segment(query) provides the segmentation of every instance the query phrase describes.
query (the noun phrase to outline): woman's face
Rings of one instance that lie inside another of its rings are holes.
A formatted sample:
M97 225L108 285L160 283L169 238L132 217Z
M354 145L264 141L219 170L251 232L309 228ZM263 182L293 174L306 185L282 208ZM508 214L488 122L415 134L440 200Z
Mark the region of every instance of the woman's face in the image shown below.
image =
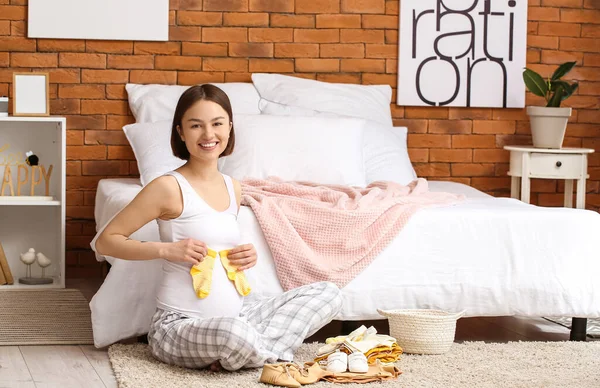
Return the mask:
M232 125L229 117L226 111L218 104L214 102L205 100L200 100L190 107L183 116L181 125L178 129L180 135L185 143L191 158L203 160L216 160L225 149L227 145Z

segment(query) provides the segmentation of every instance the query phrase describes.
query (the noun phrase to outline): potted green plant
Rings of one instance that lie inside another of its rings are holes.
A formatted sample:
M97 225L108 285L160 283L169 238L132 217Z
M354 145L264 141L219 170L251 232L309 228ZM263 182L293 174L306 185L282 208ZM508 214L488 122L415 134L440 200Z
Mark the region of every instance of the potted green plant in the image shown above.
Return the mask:
M533 146L537 148L561 148L568 120L573 110L569 107L560 107L562 102L573 94L578 87L577 82L571 84L560 79L571 71L577 62L568 62L559 66L550 78L545 79L535 71L525 68L523 75L524 82L529 91L538 96L544 97L546 101L546 107L536 106L528 106L527 110L530 120Z

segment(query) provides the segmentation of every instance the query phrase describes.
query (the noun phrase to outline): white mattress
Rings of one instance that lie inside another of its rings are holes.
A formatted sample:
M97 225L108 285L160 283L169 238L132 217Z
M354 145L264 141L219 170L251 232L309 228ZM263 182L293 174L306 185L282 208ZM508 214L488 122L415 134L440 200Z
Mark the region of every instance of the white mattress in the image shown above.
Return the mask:
M600 215L591 211L560 208L544 208L526 204L511 198L495 198L468 186L456 183L429 181L431 190L466 194L468 200L456 206L421 210L415 214L393 242L360 274L343 289L344 303L339 319L348 320L381 319L376 309L415 308L436 308L451 311L465 311L465 316L500 316L507 315L600 317L600 311ZM142 323L149 320L154 309L154 297L161 261L131 262L107 258L113 265L108 277L91 304L95 335L99 325L121 319L124 326L131 325L131 314ZM255 245L258 253L258 264L246 273L255 292L267 295L283 292L277 278L273 260L257 221L250 209L243 206L238 217L244 238ZM103 179L98 186L95 209L97 224L102 227L142 189L137 179ZM153 221L138 231L131 238L158 241L158 229ZM120 333L121 338L142 333L138 331Z

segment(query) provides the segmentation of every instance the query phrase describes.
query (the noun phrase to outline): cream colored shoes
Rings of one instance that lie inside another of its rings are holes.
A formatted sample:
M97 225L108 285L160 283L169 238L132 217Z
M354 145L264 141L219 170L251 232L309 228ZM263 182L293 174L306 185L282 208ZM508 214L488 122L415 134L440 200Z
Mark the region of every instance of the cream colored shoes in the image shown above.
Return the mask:
M315 383L331 373L321 368L318 363L310 362L312 363L305 363L304 368L295 363L288 364L288 368L292 376L297 381L302 385L306 385Z
M318 363L306 363L305 366L301 366L296 363L288 362L289 363L265 364L259 381L263 383L280 386L289 387L299 387L303 385L313 384L320 380L325 376L330 375L331 373L321 368Z
M290 387L301 387L301 385L298 381L293 378L289 368L287 364L264 364L262 372L259 381L263 383L279 386Z

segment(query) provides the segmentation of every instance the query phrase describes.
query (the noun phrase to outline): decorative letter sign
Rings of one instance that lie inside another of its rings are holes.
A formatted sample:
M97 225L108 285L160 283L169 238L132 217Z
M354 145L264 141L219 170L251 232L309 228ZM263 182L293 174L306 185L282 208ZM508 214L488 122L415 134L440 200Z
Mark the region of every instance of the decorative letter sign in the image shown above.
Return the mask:
M0 149L0 199L10 197L25 197L49 200L53 198L50 194L50 181L53 168L51 164L47 169L45 165L29 165L23 162L26 159L18 152L10 153L2 156L2 152L8 150L10 146L5 143ZM44 182L44 196L36 195L35 187ZM29 191L29 194L23 194L22 191Z
M397 104L411 106L501 107L506 108L525 107L525 88L522 76L526 61L527 21L527 0L401 0Z

